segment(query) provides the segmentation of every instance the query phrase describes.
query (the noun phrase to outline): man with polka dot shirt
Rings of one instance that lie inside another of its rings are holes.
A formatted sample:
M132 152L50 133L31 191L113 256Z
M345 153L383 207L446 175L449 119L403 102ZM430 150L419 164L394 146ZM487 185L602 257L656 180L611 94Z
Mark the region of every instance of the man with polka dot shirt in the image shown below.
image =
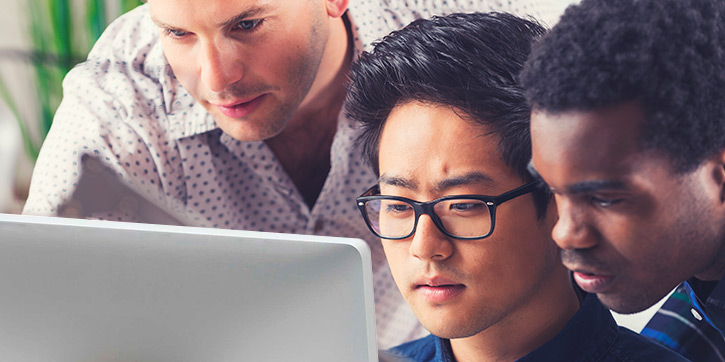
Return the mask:
M348 66L361 51L369 49L372 42L418 18L464 11L503 11L532 16L550 25L557 14L552 2L533 0L367 0L152 0L110 24L85 61L69 73L64 82L64 98L37 162L24 214L58 215L59 206L71 199L80 178L81 157L88 154L98 158L131 187L164 208L189 216L186 223L200 226L362 238L368 241L372 250L379 347L386 348L425 334L395 287L381 247L356 214L354 198L377 179L361 158L354 144L358 126L344 116L343 104ZM112 220L143 221L133 210L121 205L93 213L93 217Z

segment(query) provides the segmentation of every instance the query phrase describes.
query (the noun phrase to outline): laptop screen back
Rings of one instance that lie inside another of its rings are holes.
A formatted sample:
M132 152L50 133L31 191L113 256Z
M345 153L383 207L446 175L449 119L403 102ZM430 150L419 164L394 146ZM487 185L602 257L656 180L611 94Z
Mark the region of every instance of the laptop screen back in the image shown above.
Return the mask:
M101 362L138 361L377 361L369 248L362 240L312 236L266 233L11 215L0 215L0 349L4 361Z

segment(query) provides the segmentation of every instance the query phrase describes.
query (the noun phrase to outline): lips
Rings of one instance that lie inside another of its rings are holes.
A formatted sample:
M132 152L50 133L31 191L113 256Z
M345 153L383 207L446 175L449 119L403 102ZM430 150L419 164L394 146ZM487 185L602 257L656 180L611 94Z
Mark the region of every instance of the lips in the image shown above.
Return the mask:
M617 270L617 264L610 260L606 261L592 254L597 250L591 249L574 249L570 250L561 250L561 260L565 267L573 272L573 277L576 283L585 291L589 293L604 293L610 290L616 278L612 271Z
M603 293L609 288L613 281L615 277L611 275L596 274L592 272L574 271L573 276L577 284L585 291L589 293Z
M422 296L427 301L434 304L442 304L451 301L461 294L465 289L465 285L442 277L435 277L431 278L424 278L418 281L414 286L414 290Z
M216 107L226 116L232 118L242 118L247 116L253 112L257 108L264 98L265 94L249 99L223 104L217 104L211 103Z

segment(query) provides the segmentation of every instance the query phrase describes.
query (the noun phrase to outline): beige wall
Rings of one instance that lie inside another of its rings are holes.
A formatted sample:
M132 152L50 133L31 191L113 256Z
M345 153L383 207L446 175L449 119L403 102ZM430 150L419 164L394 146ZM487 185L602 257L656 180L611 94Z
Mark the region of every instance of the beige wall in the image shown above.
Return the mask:
M26 34L27 23L25 14L28 0L2 0L4 4L3 9L0 13L0 44L0 52L24 50L29 50L28 40ZM0 59L0 74L10 85L11 91L18 92L23 95L15 98L22 99L21 106L26 112L30 109L32 109L30 95L31 85L27 84L28 75L28 70L21 61L3 56Z
M19 211L20 204L14 200L14 185L26 185L30 175L31 167L27 159L23 157L20 139L15 120L4 103L0 101L0 211L13 212ZM24 21L25 17L21 15L25 10L27 0L3 0L3 9L0 14L0 53L9 50L28 50L27 41L22 30L27 25ZM24 79L29 79L27 67L22 66L21 62L0 57L0 75L8 82L12 92L21 100L19 107L23 109L28 116L33 116L32 112L31 87Z
M35 97L32 70L27 64L14 56L8 57L8 53L16 54L29 51L28 18L28 0L1 0L3 6L0 12L0 74L6 83L22 116L28 120L34 120L38 118L37 110L35 104ZM12 141L20 139L16 122L5 103L0 100L0 212L7 211L7 197L8 182L15 183L22 196L28 183L32 169L32 165L23 152L21 143ZM118 12L116 0L107 0L109 19L117 16ZM80 8L84 5L85 0L69 0L73 6ZM18 206L16 204L10 211L17 211ZM39 123L30 121L32 125Z

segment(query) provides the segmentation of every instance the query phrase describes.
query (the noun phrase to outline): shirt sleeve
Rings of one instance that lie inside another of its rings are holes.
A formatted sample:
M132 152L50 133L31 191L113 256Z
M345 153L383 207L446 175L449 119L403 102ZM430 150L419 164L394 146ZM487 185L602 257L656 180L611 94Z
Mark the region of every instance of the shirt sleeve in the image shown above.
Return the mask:
M34 169L28 197L23 213L38 215L59 216L60 207L72 201L82 177L82 159L86 156L94 157L126 187L164 208L172 200L177 204L184 199L183 183L178 182L180 162L177 139L166 130L166 107L170 97L161 85L168 82L167 68L148 13L148 6L144 5L122 16L109 26L89 54L88 60L80 64L68 73L63 82L64 97L55 115L50 131L45 140ZM138 221L127 201L124 205L110 205L85 216L96 218L123 221ZM100 185L92 192L106 198L113 190L108 185Z
M81 159L85 156L91 156L99 160L116 175L130 185L159 191L160 181L152 152L152 143L145 140L149 134L140 121L134 125L135 114L139 109L134 107L132 86L127 80L107 75L118 71L110 61L90 61L71 70L64 82L64 98L56 114L50 131L43 145L34 170L24 213L28 214L58 216L59 207L71 199L81 177ZM106 210L95 210L93 217L123 221L135 221L133 215L121 208L112 207Z

